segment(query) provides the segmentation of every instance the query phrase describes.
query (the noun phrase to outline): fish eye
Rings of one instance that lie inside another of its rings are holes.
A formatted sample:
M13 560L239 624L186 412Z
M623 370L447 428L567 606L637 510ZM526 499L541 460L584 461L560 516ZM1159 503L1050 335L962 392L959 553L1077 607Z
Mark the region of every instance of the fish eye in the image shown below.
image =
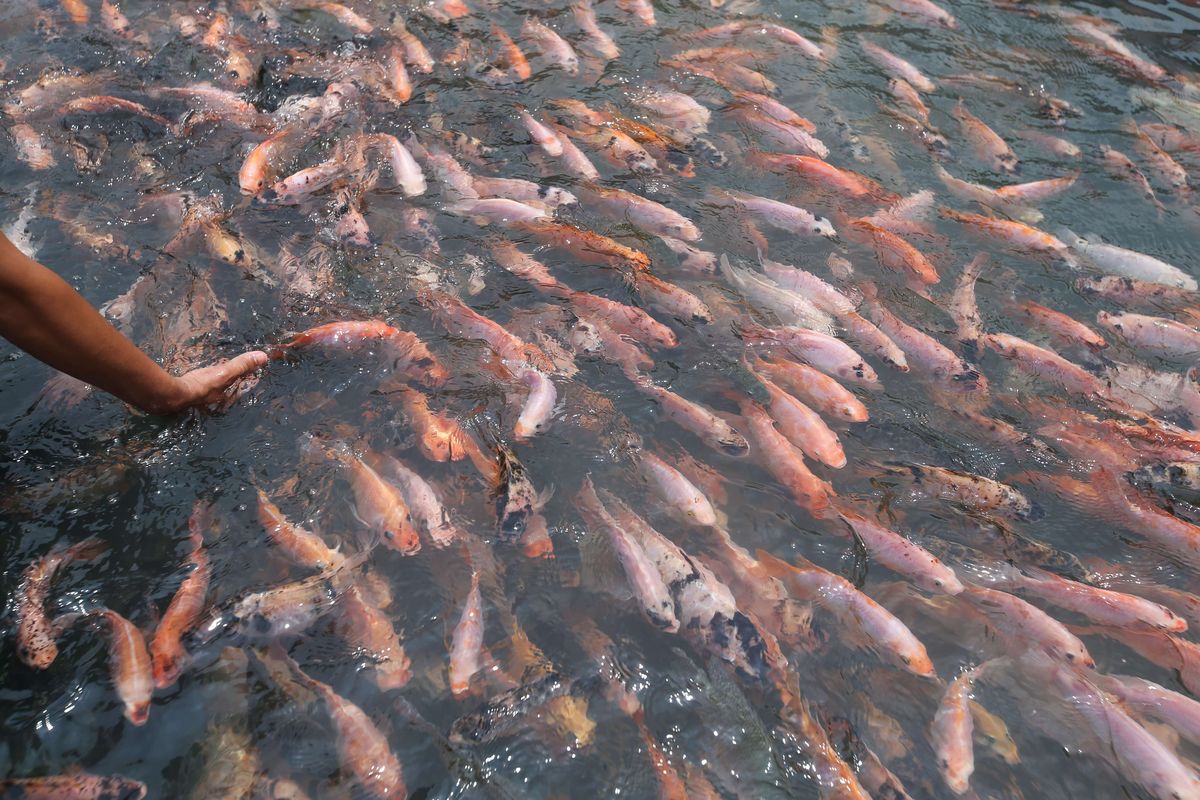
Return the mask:
M396 539L396 533L390 530L385 530L383 533L384 538L390 541Z
M900 658L902 662L906 665L911 665L911 658L901 654Z
M1075 658L1074 654L1069 652L1065 654L1068 661L1074 662Z

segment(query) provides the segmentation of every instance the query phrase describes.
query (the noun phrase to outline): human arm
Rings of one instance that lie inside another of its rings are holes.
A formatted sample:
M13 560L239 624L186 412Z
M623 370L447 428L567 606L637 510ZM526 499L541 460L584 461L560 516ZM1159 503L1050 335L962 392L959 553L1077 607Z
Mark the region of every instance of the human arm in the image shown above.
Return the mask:
M112 394L147 413L169 414L194 406L212 404L225 399L225 390L240 378L267 363L267 355L260 351L247 352L229 361L193 370L181 376L172 376L140 350L59 276L22 252L0 232L0 335L36 358L61 371Z

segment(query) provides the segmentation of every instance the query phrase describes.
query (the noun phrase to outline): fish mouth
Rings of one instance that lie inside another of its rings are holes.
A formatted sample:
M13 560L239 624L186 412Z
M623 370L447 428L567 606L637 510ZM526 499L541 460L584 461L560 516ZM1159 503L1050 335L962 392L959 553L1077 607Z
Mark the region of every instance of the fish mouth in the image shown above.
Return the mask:
M129 722L137 727L143 725L148 721L150 710L149 703L143 703L126 709L125 715Z
M742 457L747 455L750 450L749 443L744 439L739 437L735 439L732 438L720 440L718 443L721 450L727 454L736 457Z
M518 509L503 511L499 526L499 535L501 540L507 543L513 543L524 534L533 511L532 506L526 505Z

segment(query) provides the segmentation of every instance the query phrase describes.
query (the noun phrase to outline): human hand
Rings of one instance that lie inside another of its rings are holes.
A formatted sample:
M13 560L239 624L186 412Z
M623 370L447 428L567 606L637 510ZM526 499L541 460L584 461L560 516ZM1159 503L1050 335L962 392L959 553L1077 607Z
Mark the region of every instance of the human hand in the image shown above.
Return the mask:
M169 395L162 401L145 410L151 413L160 414L176 413L193 407L222 407L235 400L239 393L229 391L238 381L267 364L268 356L264 351L250 351L234 358L208 366L195 369L173 379Z

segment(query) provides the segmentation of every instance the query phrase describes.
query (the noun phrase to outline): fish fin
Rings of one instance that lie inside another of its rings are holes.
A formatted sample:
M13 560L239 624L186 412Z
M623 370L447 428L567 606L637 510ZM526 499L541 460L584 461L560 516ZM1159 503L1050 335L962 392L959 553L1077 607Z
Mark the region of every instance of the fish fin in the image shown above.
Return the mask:
M554 495L556 490L555 484L549 484L548 486L544 487L538 495L533 508L537 511L541 511Z
M759 547L755 552L756 558L767 574L776 579L785 580L791 576L804 571L803 569L784 560Z

